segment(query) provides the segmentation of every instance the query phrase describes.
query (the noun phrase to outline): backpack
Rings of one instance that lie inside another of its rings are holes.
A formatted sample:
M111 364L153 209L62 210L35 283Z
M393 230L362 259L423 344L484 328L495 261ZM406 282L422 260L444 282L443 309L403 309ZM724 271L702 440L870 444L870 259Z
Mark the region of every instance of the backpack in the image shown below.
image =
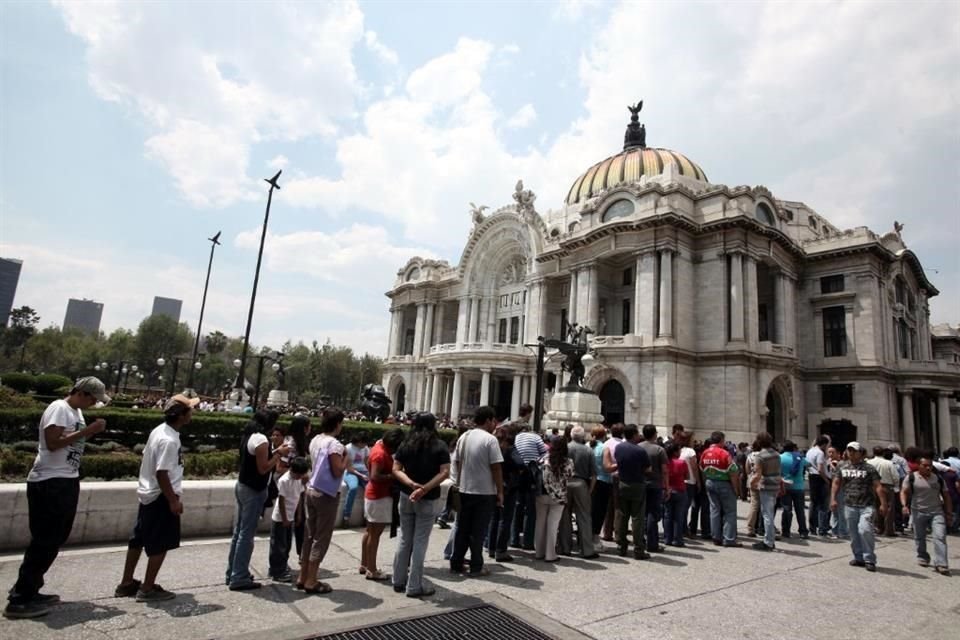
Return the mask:
M535 496L545 495L543 476L543 470L539 460L527 463L527 470L529 477L530 486Z
M912 493L914 481L914 477L917 472L911 472L907 477L907 486ZM937 479L940 487L940 492L942 493L945 487L943 478L938 472L934 471L933 474Z

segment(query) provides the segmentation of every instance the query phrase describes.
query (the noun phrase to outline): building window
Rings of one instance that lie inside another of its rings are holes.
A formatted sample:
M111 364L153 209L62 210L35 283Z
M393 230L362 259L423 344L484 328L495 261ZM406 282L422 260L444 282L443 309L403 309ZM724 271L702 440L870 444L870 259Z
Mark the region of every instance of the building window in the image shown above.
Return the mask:
M826 408L829 407L849 407L853 406L853 384L823 384L821 388L822 406Z
M809 226L813 229L817 230L817 222L815 218L811 216L808 219Z
M498 334L498 343L506 343L507 335L507 319L502 317L499 321Z
M407 273L406 280L408 282L419 279L420 277L420 270L418 267L414 267Z
M895 301L900 304L905 304L905 283L902 277L898 276L895 280Z
M415 330L412 328L408 328L405 333L403 353L405 355L413 355L414 346L415 338Z
M629 298L623 300L622 309L622 335L627 335L630 333L631 317L631 301Z
M608 222L615 219L631 215L634 212L635 206L632 201L626 199L622 199L614 202L603 212L601 222Z
M824 357L830 357L845 356L847 351L845 325L845 309L841 306L824 308L823 311Z
M516 292L512 294L511 298L511 302L513 306L520 305L522 297L520 292Z
M762 342L765 341L770 341L769 329L768 306L762 303L758 305L758 340Z
M837 275L825 276L820 278L820 286L822 294L835 293L844 291L844 275L841 274Z
M568 323L568 313L567 309L562 309L560 313L561 320L560 333L560 338L564 340L566 339L567 334L569 326Z
M478 407L481 402L481 383L475 380L470 380L467 385L466 406L471 407Z
M763 203L759 203L756 207L755 214L756 218L761 222L767 225L774 226L775 224L775 219L773 213L767 205Z
M519 341L520 317L515 316L510 319L510 344L517 344Z
M633 284L633 268L628 268L623 270L622 277L622 286L629 286Z
M561 298L565 299L569 297L570 287L570 283L563 283L560 287L560 294Z
M901 318L897 324L897 333L899 345L899 354L902 359L909 359L911 350L910 348L909 331L906 322Z
M504 308L508 307L509 301L509 296L508 294L504 294L499 297L499 306L500 308Z
M916 299L914 295L911 291L907 291L907 308L910 313L914 313L916 308Z
M910 329L909 333L910 337L910 347L911 359L915 360L919 360L917 333L915 329Z
M547 372L545 376L544 386L545 390L552 391L556 388L557 381L557 377L555 373L551 372Z

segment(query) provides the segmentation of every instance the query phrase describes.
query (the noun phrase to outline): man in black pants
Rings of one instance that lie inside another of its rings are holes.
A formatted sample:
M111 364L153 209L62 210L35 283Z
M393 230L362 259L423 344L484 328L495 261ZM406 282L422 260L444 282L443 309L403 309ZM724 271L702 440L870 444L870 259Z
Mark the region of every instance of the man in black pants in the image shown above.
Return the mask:
M502 474L503 457L498 440L491 434L496 424L495 412L492 407L485 406L478 409L474 419L475 427L462 435L458 441L452 460L453 477L460 495L460 503L453 553L450 560L451 572L463 573L466 553L470 550L470 575L489 575L489 570L484 567L483 545L494 508L503 506L504 492Z
M84 448L85 439L103 431L107 425L103 419L97 419L87 426L81 411L91 408L98 402L110 402L103 383L94 376L77 379L67 398L54 401L44 411L39 426L38 455L27 478L27 494L31 540L25 552L16 583L9 593L4 616L11 619L40 617L48 613L49 607L59 602L59 596L38 592L44 583L44 576L70 535L79 499L79 468Z
M808 450L806 458L810 464L809 471L809 484L811 504L809 516L809 528L811 533L815 533L821 536L827 536L829 532L830 513L829 509L830 491L830 484L829 473L826 467L827 461L825 453L830 441L828 437L821 435L815 440L815 445Z

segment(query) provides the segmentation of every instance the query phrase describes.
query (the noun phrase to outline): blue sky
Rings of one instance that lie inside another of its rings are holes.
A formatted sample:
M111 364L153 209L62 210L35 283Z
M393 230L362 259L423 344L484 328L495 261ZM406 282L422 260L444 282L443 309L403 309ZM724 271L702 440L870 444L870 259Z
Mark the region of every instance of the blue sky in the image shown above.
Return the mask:
M198 315L210 235L222 229L224 242L215 259L204 329L242 335L265 200L263 179L283 167L282 189L273 205L252 340L277 347L287 338L345 343L361 351L384 352L388 325L386 292L402 263L415 254L457 261L469 227L468 202L506 205L518 177L537 192L539 209L557 208L579 172L619 149L628 103L643 98L649 144L681 150L701 165L714 183L765 185L779 198L803 201L839 226L888 231L896 218L942 294L931 302L933 322L960 323L960 143L960 8L953 2L799 4L615 3L581 1L545 3L41 3L0 3L0 256L25 260L15 304L37 307L45 324L61 324L68 297L86 297L105 302L103 328L134 327L149 311L154 294L184 299L183 318L192 324Z

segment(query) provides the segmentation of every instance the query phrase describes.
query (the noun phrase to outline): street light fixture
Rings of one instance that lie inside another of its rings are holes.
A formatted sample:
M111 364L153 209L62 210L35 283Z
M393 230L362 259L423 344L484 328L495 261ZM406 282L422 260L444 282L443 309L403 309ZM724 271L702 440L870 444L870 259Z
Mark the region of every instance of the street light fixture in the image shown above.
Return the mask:
M197 359L199 343L200 339L207 295L214 253L216 246L220 245L219 238L222 231L218 231L214 236L208 239L211 243L210 255L208 263L208 267L202 299L200 312L192 354L192 359L195 363L194 368L190 370L188 375L187 388L188 391L193 389L194 377L194 371L199 371L202 367Z
M279 170L272 178L264 180L270 185L261 236L253 286L244 339L237 380L235 386L238 391L238 401L243 398L245 391L243 387L243 377L249 346L249 341L260 270L262 262L262 257L268 225L272 196L275 189L281 189L277 182L283 170Z

